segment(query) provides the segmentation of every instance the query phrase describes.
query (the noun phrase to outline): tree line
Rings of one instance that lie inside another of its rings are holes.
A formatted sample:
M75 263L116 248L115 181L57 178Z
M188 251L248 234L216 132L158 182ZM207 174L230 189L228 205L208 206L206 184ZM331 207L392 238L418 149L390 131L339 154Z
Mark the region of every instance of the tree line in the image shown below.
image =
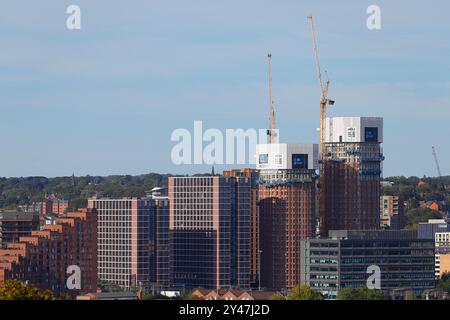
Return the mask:
M136 176L126 175L98 176L71 176L50 178L40 177L0 178L0 209L16 209L18 205L27 205L44 200L47 195L54 195L61 199L70 200L70 210L76 210L87 205L87 199L93 196L117 198L126 197L142 197L154 187L167 187L169 174L150 173ZM418 222L423 222L433 218L438 218L442 215L438 212L420 207L420 201L444 201L450 208L450 198L446 197L442 185L450 186L450 175L441 179L434 177L386 177L383 181L392 182L392 186L383 186L381 194L401 196L407 202L406 221L409 228L414 229ZM420 180L426 183L419 186Z
M123 197L134 197L145 196L146 192L155 187L163 187L167 186L169 174L164 174L151 173L135 176L128 175L98 176L85 176L77 177L71 176L50 178L40 177L0 178L0 208L7 209L15 209L19 205L30 205L33 203L43 201L46 196L53 195L61 199L70 200L70 210L77 210L78 208L86 206L88 198L93 196L118 198Z

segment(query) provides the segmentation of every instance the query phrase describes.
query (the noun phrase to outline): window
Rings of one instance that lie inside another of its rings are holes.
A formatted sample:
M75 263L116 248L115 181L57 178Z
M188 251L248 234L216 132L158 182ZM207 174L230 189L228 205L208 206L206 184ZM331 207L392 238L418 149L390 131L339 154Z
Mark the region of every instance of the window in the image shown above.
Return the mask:
M306 154L292 154L292 168L295 169L307 169L308 167L308 155Z
M348 127L347 130L347 141L352 142L352 141L356 141L356 128L354 127Z
M368 142L378 142L378 128L374 127L366 127L365 130L365 141Z
M260 154L259 157L259 164L267 164L268 162L268 154Z
M282 155L280 154L276 154L275 157L275 164L278 165L282 165Z

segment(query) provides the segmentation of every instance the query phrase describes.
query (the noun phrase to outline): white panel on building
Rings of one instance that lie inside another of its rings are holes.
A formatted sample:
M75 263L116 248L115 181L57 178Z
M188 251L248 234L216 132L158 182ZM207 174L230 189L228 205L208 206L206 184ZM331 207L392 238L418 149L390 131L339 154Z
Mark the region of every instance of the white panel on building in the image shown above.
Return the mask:
M258 144L256 147L256 168L259 170L294 169L318 169L318 144Z
M346 142L374 142L383 143L383 118L379 117L333 117L326 119L326 123L325 142L329 143Z

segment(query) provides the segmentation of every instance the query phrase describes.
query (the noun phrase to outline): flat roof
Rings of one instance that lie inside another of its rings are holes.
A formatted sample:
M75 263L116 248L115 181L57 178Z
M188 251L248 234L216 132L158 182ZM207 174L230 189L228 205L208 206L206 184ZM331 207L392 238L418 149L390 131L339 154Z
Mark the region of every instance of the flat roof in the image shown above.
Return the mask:
M13 212L0 212L0 219L6 219L25 220L32 220L37 218L35 217L39 217L39 213L37 212L22 212L17 211Z
M136 293L132 292L100 292L98 293L94 293L94 294L97 298L98 299L137 299L137 297Z

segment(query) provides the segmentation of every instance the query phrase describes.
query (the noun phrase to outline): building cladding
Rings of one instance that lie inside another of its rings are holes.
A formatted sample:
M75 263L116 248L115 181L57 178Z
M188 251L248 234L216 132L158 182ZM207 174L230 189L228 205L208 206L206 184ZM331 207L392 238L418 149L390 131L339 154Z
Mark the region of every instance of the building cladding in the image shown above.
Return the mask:
M56 220L54 225L47 225L36 231L32 231L29 236L21 237L17 243L7 243L4 249L0 249L0 284L9 279L17 279L42 289L49 289L58 295L66 294L73 297L82 292L95 292L97 288L97 214L95 210L89 209L82 209L78 212L71 212ZM74 265L79 266L81 273L81 290L69 290L66 285L67 278L71 275L66 273L68 267Z
M450 232L436 232L435 235L435 274L436 278L440 278L443 273L450 272L450 263L449 265L450 259Z
M301 283L309 285L313 289L321 292L326 298L334 299L340 289L347 287L355 287L366 286L369 275L367 267L375 265L379 267L381 272L381 289L391 293L397 290L409 289L418 297L425 290L434 289L434 244L433 240L419 239L414 231L387 230L353 231L330 231L329 238L311 239L302 241L302 250L303 254Z
M301 240L313 237L315 233L316 189L317 178L316 171L318 164L318 146L313 144L266 144L257 146L256 156L259 173L259 191L260 235L261 259L261 287L278 290L291 288L300 283L300 256Z
M402 198L398 196L380 196L380 226L383 228L388 228L398 230L402 229L405 225L404 206L404 202Z
M250 195L251 211L251 243L250 266L250 286L255 288L258 287L260 270L259 237L259 211L258 198L259 200L258 191L258 171L254 169L248 168L242 169L236 169L228 171L223 171L222 175L225 177L246 177L251 179L251 191Z
M324 237L329 230L338 229L367 230L380 228L380 186L383 156L381 146L383 139L383 119L378 117L337 117L326 119L326 130L323 162L321 175L323 175L320 192L324 194L321 198L324 203L324 211L321 223L321 233Z
M250 284L251 226L251 178L245 177L201 176L193 177L169 177L169 201L170 209L169 220L170 264L170 284L172 288L189 289L200 287L213 289L238 287L247 288Z
M149 290L150 286L156 282L155 231L155 210L155 202L151 199L129 198L121 199L88 199L88 207L97 209L98 215L98 279L116 284L125 289L139 288L145 291Z
M450 232L450 224L448 223L443 219L429 219L428 222L420 223L418 225L418 237L422 239L435 239L435 234L438 232Z
M152 199L155 203L156 231L155 249L156 259L155 263L156 265L156 288L161 291L165 291L170 289L170 259L169 224L169 199L167 195L167 190L166 188L164 194L160 192L152 194Z
M30 236L32 231L40 229L39 228L40 223L39 218L39 213L35 212L15 212L12 211L8 212L0 212L0 244L5 243L13 243L18 242L20 237L26 236Z

